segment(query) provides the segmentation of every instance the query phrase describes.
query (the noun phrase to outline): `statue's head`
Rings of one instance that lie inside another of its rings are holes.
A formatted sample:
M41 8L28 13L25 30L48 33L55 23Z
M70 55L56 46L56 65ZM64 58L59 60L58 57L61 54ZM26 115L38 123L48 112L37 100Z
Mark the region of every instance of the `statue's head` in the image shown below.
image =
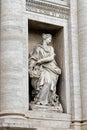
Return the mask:
M44 39L47 43L48 45L50 43L52 39L52 35L51 34L47 34L43 33L42 35L43 41Z

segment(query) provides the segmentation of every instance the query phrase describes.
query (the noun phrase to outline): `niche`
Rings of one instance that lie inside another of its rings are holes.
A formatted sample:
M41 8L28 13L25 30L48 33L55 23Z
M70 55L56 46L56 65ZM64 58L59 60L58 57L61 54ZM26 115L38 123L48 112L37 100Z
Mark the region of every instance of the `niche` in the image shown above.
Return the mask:
M60 99L59 99L63 107L64 114L66 111L66 96L65 89L66 89L65 85L64 68L64 52L63 54L64 50L64 30L62 26L58 26L50 24L39 22L31 20L29 20L28 23L28 36L29 46L28 51L29 49L29 54L31 54L35 46L41 42L42 40L41 36L43 32L44 33L48 33L52 34L52 39L51 46L55 47L54 48L55 54L56 54L55 59L58 65L61 69L62 70L62 74L59 77L59 79L56 87L58 88L56 88L57 92L55 92L59 95ZM32 98L33 98L31 93L33 88L32 88L31 84L31 80L29 77L29 100L30 102Z

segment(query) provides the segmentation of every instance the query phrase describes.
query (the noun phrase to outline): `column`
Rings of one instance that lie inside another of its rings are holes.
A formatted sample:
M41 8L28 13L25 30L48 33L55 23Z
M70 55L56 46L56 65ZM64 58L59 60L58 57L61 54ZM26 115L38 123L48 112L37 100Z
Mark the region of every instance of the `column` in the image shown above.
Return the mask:
M70 47L70 54L71 52L70 59L70 66L71 82L71 96L72 100L71 101L72 107L71 105L72 115L72 124L74 128L74 129L79 130L80 130L81 126L80 128L81 120L81 97L80 90L81 92L80 87L80 78L79 65L79 61L78 46L78 28L77 13L77 0L71 0L70 3L70 29L71 27L70 32L71 32Z
M25 0L1 0L1 36L0 60L0 80L1 78L0 87L0 115L10 114L14 115L15 114L19 115L23 115L26 110L28 110L28 98L27 83L25 82L27 78L26 66L24 62L27 61L23 58L28 58L24 55L27 54L23 51L26 51L26 45L23 44L26 44L24 28L25 26L24 18L25 4Z
M82 105L82 121L84 125L83 124L84 130L87 129L87 0L83 0L82 2L82 0L78 0L78 17L79 33L79 47L80 63L80 68L81 84L81 89Z

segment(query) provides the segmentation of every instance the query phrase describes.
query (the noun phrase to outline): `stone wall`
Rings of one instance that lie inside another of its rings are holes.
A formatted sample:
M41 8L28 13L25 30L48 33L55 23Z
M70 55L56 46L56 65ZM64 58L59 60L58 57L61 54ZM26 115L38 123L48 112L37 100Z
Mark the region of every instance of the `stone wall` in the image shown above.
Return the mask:
M0 3L0 130L28 130L26 129L35 130L66 130L87 130L87 93L86 89L87 79L87 43L86 45L87 39L86 35L87 31L87 4L86 0L82 1L83 0L58 0L60 1L52 0L44 0L44 2L41 0L27 0L27 4L25 0L1 0ZM62 77L59 84L60 88L59 90L60 94L61 102L63 101L64 113L56 113L38 112L29 111L29 95L28 90L29 92L28 77L28 55L32 50L35 45L41 40L41 35L44 30L48 32L52 31L53 39L53 45L55 50L56 56L56 60L59 64L62 69ZM37 24L37 28L33 27L29 30L28 27L29 24L28 21L39 23ZM41 27L43 23L44 27ZM40 27L40 30L37 29Z

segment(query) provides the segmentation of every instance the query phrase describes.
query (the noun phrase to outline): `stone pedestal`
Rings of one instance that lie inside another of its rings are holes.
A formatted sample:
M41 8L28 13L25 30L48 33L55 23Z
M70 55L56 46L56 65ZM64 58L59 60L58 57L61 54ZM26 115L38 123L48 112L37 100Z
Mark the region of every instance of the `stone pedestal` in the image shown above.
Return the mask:
M58 106L50 106L38 105L34 103L30 103L30 108L33 112L38 111L43 112L41 111L46 112L48 112L53 113L51 112L59 113L63 113L63 109L61 104L58 104Z
M0 74L1 78L0 87L0 114L1 116L10 115L23 115L24 111L26 111L28 108L28 99L27 101L28 96L27 87L25 83L24 85L23 75L24 77L24 60L23 47L25 43L24 38L25 40L24 29L24 17L23 12L25 9L25 0L2 0L0 1L1 3L1 40L0 60Z

